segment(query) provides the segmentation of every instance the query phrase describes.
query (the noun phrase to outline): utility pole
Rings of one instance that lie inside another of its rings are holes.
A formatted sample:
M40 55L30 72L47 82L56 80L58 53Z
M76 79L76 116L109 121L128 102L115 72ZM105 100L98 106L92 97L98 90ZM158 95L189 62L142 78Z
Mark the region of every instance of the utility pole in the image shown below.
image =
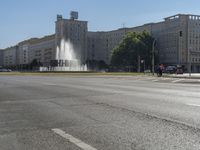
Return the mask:
M154 65L155 67L155 47L156 39L154 39L152 47L152 73L154 77L155 70Z

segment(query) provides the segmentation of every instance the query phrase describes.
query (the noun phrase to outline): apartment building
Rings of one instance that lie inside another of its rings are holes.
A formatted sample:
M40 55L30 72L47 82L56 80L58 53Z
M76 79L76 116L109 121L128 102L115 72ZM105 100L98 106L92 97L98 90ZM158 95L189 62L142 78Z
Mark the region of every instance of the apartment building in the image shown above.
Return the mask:
M12 46L14 47L5 48L7 49L3 50L3 66L15 67L17 64L17 52L18 46Z
M41 38L37 38L25 41L20 43L16 46L3 50L3 66L12 65L21 65L29 63L35 59L36 59L44 65L42 66L49 66L51 61L56 59L56 49L61 46L61 40L64 39L69 42L73 44L74 49L78 59L84 64L87 60L102 60L108 64L110 63L112 51L115 46L123 39L127 32L141 32L145 30L151 34L155 38L157 45L157 49L155 51L159 53L160 63L167 65L183 65L189 71L191 68L192 72L200 72L200 16L196 15L184 14L179 14L165 18L162 22L145 24L141 26L128 28L123 28L106 32L102 31L95 32L89 31L88 32L87 21L82 21L78 20L78 12L72 12L70 19L65 19L59 14L55 23L55 34Z
M3 66L8 68L19 69L26 67L35 59L39 62L44 66L49 66L52 59L54 59L55 43L55 35L49 35L51 36L46 36L42 38L34 38L20 42L16 46L7 48L1 51L0 54L1 61Z
M159 50L159 54L161 63L169 65L175 65L179 64L185 66L188 70L189 72L190 68L193 72L200 72L200 16L194 15L177 14L177 15L172 16L165 18L163 22L157 23L152 24L152 32L151 30L152 35L157 41L158 46Z
M31 38L33 39L26 40L19 43L18 42L17 57L16 55L17 59L16 57L17 61L17 68L20 69L26 67L27 67L27 65L31 63L29 53L30 55L30 46L31 42L38 40L38 38Z
M108 65L110 62L110 58L113 48L123 39L124 35L128 32L141 32L145 30L151 34L155 39L157 44L157 48L156 52L159 53L159 57L160 63L167 65L183 65L189 72L190 68L192 72L200 72L200 16L195 15L183 14L179 14L165 18L163 22L145 24L141 26L130 28L124 28L107 32L88 32L88 59L104 60Z
M29 52L29 56L28 54L29 59L29 63L30 63L35 59L36 59L38 63L39 61L41 65L46 67L50 66L51 60L55 59L54 58L56 48L55 43L55 34L47 36L46 36L42 38L34 40L32 40L29 44L29 49L28 47Z

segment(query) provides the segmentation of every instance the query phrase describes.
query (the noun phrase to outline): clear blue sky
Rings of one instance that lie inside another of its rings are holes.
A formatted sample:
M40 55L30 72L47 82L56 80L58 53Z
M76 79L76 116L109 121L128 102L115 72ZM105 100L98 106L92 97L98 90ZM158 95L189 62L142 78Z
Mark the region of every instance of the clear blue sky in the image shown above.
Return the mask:
M54 23L56 19L56 14L62 14L65 18L69 18L69 13L71 10L75 10L79 12L79 19L88 21L88 26L90 31L104 31L116 29L122 27L123 23L127 27L131 27L144 24L145 23L161 21L165 17L179 13L187 13L200 15L200 0L0 0L0 48L4 48L15 44L25 39L33 37L42 37L42 36L54 33Z

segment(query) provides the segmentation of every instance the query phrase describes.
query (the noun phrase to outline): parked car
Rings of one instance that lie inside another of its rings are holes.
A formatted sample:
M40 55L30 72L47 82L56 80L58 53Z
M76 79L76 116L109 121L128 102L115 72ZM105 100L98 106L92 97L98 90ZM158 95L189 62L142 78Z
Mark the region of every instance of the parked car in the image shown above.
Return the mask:
M0 72L11 72L13 70L10 69L0 68Z
M177 69L177 67L175 66L167 66L165 70L166 73L171 73L169 74L176 73Z
M177 66L176 73L177 74L183 74L183 70L182 66Z

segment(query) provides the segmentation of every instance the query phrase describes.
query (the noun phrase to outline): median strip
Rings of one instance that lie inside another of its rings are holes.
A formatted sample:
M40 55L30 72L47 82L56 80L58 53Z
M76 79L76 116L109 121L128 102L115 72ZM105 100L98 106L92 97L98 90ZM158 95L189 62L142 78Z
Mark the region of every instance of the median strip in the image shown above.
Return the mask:
M184 80L185 79L180 79L172 81L172 83L176 83Z
M196 107L200 107L200 104L187 104L187 105Z
M85 143L69 134L65 133L66 132L60 129L56 128L51 130L55 132L55 133L68 140L72 143L79 147L80 148L84 150L96 150L98 149L94 148L91 146Z

